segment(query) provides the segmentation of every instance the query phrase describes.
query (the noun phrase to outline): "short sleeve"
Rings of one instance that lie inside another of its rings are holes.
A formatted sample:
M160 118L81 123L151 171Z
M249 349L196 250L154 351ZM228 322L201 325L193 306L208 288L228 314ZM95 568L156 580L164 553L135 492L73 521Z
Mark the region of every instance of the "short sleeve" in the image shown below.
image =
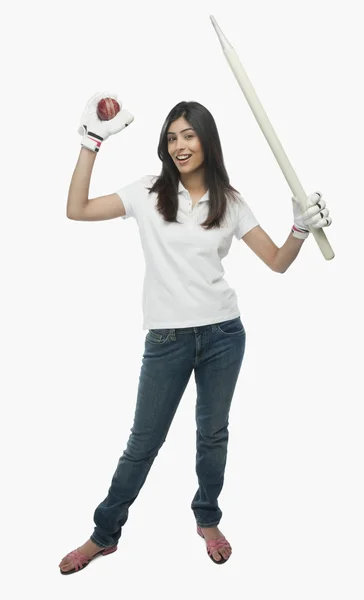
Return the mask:
M238 204L236 222L236 227L234 231L235 237L239 240L254 227L259 226L259 222L246 202L243 197L239 195L238 200Z
M148 175L117 190L116 192L120 197L123 203L125 210L125 215L121 218L126 219L132 217L137 218L137 205L140 204L148 193L147 186L151 184L152 176Z
M133 205L135 202L138 192L138 190L140 194L140 181L138 180L119 189L116 192L120 197L123 203L125 210L125 215L121 218L126 219L131 217L135 218L135 214L133 209Z

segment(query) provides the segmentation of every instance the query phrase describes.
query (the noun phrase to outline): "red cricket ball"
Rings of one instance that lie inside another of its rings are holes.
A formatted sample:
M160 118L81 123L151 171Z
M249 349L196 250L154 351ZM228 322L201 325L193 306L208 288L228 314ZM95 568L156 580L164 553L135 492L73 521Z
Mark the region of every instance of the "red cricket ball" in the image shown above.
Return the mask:
M105 98L100 100L97 106L97 115L101 121L107 121L115 117L120 110L120 105L115 99L111 98Z

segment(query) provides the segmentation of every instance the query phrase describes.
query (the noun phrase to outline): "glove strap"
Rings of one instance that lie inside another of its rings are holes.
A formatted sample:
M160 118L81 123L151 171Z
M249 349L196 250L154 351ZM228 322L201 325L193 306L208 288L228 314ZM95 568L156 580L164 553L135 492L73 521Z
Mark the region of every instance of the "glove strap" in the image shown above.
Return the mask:
M294 223L291 230L293 237L295 237L299 239L306 239L309 235L310 232L309 231L302 228L298 228Z
M85 135L84 135L81 142L81 146L82 146L96 153L100 151L99 150L103 141L102 137L90 131Z

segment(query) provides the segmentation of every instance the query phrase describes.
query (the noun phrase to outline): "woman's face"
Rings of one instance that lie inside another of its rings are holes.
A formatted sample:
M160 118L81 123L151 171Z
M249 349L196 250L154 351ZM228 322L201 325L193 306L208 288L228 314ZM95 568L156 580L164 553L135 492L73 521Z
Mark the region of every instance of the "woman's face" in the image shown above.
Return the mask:
M190 173L201 167L204 161L204 153L199 139L196 132L186 120L183 116L171 123L167 133L168 149L169 153L181 174ZM180 157L184 158L184 154L190 157L186 160L179 160Z

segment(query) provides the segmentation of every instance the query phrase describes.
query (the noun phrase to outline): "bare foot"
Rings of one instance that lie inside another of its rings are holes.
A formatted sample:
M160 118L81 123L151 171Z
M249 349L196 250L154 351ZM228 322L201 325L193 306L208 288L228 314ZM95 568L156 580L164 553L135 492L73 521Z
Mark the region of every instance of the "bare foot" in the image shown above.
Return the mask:
M93 556L103 548L96 545L93 541L89 539L85 544L77 548L80 552L89 558ZM71 558L67 558L66 555L62 560L59 565L62 571L66 572L73 569L74 565Z
M202 532L206 541L215 540L219 538L224 537L222 533L218 527L204 528L201 527ZM212 554L213 558L218 561L222 560L221 559L221 555L224 559L228 560L231 554L231 549L228 542L226 542L226 547L222 547L217 551Z

